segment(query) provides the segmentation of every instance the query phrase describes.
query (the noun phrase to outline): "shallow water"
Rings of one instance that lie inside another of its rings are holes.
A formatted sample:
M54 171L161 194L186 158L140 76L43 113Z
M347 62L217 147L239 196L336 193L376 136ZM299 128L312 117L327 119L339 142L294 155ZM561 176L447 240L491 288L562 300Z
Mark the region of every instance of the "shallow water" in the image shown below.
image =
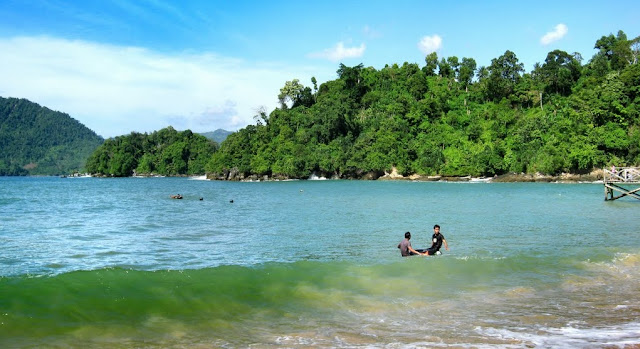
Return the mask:
M640 343L640 225L638 200L603 201L603 184L369 182L363 181L305 181L250 183L217 182L179 178L0 178L0 347L310 347L567 347L614 347ZM413 247L426 248L435 223L440 224L451 249L441 256L401 258L396 247L406 231L411 231ZM169 194L182 193L184 200L171 200Z

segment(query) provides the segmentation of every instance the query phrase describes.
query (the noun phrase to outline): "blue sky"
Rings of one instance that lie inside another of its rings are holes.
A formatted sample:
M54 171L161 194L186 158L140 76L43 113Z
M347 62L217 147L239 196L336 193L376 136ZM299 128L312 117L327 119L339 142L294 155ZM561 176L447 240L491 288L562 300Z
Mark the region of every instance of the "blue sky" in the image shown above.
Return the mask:
M595 52L593 43L602 36L623 30L630 39L640 35L640 1L455 1L236 1L94 0L74 1L52 0L1 0L0 5L0 96L26 98L47 107L67 113L104 137L127 134L132 131L151 132L170 125L179 130L190 129L198 133L222 128L233 131L252 123L257 109L263 107L270 111L277 106L277 93L287 80L298 79L309 87L312 75L320 82L335 79L339 63L351 66L361 63L380 69L386 64L410 62L423 65L426 54L435 50L439 57L472 57L481 67L508 50L513 51L529 72L535 62L543 62L547 53L555 49L581 53L585 64Z

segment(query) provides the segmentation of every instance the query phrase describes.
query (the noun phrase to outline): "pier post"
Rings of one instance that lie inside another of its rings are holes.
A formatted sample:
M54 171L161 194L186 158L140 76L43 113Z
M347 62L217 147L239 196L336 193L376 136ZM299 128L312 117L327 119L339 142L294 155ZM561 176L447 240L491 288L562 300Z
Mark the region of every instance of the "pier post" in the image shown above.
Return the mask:
M633 197L640 200L640 185L640 168L636 167L627 167L617 168L614 166L610 169L603 169L603 179L605 195L605 201L612 201L627 196ZM631 184L638 188L630 188ZM615 196L616 192L620 192L620 195Z

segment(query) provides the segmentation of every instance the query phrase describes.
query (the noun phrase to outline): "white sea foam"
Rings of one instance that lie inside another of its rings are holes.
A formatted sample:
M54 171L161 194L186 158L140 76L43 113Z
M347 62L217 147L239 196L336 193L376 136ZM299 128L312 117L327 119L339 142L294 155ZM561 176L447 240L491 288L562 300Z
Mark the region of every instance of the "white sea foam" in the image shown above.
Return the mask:
M490 177L485 177L475 178L475 177L469 179L469 182L474 183L488 183L492 181L492 178Z
M66 177L69 178L92 178L92 175L86 173L84 174L76 174Z
M570 348L584 348L606 346L622 346L640 344L640 323L630 323L617 326L581 328L569 326L558 328L541 328L537 331L521 332L517 329L476 328L476 331L482 335L496 338L502 340L514 340L521 341L527 345L533 345L537 347Z
M189 180L207 180L207 179L206 175L202 175L200 176L195 176L189 177Z
M318 176L315 172L313 173L312 173L308 179L309 180L327 180L327 178L323 176Z
M465 260L463 261L472 260L504 260L508 258L504 256L488 256L470 255L466 255L464 256L459 256L453 257L457 260Z

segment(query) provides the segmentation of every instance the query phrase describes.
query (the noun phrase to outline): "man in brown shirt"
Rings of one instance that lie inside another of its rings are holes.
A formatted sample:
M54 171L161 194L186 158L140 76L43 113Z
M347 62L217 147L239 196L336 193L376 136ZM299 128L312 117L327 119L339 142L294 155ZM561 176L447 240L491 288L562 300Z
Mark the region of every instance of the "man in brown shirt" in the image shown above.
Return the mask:
M410 241L409 241L411 237L411 233L406 231L405 235L405 239L400 242L397 247L399 248L402 256L404 257L412 255L423 255L425 254L419 252L412 248Z

